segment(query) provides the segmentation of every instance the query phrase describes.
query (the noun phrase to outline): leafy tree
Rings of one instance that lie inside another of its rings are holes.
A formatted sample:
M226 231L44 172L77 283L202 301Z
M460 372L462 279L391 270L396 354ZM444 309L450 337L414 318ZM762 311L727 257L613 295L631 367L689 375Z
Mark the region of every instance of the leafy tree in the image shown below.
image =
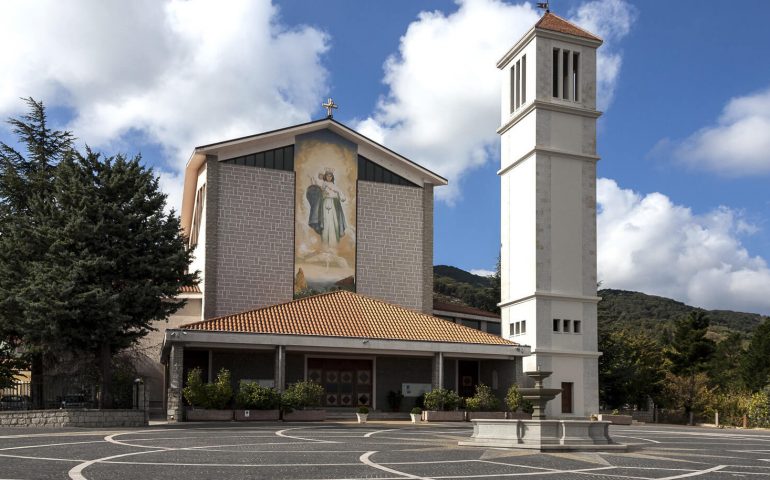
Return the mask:
M671 372L677 375L690 375L706 370L709 362L715 351L715 343L706 337L710 322L704 311L693 311L677 323L672 340L669 345L668 356L671 363Z
M763 322L754 332L748 347L742 358L740 365L740 374L743 381L747 388L754 392L759 391L770 383L770 318L766 318Z
M722 392L734 392L740 390L742 386L741 373L741 363L744 357L744 336L738 332L731 332L728 336L717 343L708 368L709 381L712 386L717 386Z
M662 388L662 384L665 377L665 358L662 347L652 338L641 332L635 333L627 330L609 331L602 329L599 335L599 348L603 353L599 360L599 390L601 403L610 408L620 408L627 404L640 406L645 405L649 396L657 400Z
M72 150L70 134L47 132L43 106L31 100L32 114L14 123L20 142L27 145L29 165L21 165L22 156L3 146L5 159L1 159L4 170L21 178L30 178L24 189L8 189L13 195L1 194L10 206L0 214L0 240L15 256L8 255L3 247L0 259L0 318L25 347L46 352L70 350L93 356L101 371L101 407L111 408L112 356L135 342L151 330L153 321L165 319L184 304L174 299L181 286L194 285L197 276L185 273L192 257L181 234L179 221L174 212L164 213L166 196L161 192L153 172L140 164L140 156L129 160L121 156L105 158L89 149L82 155ZM8 219L10 211L21 212L20 219Z
M705 410L715 401L714 396L714 390L709 388L707 375L701 372L688 375L675 375L669 372L666 378L665 389L666 399L669 406L684 410L685 414L689 416L691 412L701 412Z

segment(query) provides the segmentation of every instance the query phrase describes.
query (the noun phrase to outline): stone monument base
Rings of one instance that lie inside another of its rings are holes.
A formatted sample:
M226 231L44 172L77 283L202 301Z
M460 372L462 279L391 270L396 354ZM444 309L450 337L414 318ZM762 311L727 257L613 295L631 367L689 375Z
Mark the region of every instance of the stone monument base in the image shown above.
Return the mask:
M611 422L603 421L575 420L507 420L480 419L472 421L474 425L473 436L468 440L458 442L460 446L497 447L509 448L532 449L543 451L593 451L626 450L628 446L613 442L609 435L609 426Z

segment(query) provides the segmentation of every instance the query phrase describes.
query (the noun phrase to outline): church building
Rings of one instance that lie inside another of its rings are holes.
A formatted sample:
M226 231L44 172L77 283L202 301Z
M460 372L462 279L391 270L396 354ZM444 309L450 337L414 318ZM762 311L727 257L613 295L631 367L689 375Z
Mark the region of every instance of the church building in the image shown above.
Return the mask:
M523 370L553 370L551 385L563 389L561 404L551 403L549 414L558 417L585 416L598 410L596 322L596 270L595 129L596 51L602 40L548 12L497 64L503 74L501 134L502 229L501 236L502 287L501 316L433 303L433 189L447 184L446 179L332 119L333 103L329 98L327 118L291 127L197 147L186 164L181 222L195 256L191 271L200 271L201 285L180 293L188 304L144 341L149 355L162 360L144 365L152 407L163 410L171 421L183 419L182 389L188 370L198 366L210 382L221 367L231 370L235 389L241 381L253 381L282 390L298 380L309 379L324 385L326 409L364 406L387 412L389 392L404 393L403 411L409 411L418 395L441 386L471 397L477 384L486 383L500 399L512 383L526 384Z

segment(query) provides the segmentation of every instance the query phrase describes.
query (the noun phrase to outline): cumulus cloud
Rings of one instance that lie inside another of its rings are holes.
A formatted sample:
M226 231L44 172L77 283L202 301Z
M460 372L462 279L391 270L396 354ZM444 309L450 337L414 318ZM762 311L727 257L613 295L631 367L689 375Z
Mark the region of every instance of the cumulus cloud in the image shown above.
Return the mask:
M717 173L729 176L739 176L770 173L770 88L764 91L731 99L724 108L720 116L714 124L697 131L680 143L673 142L675 157L691 167L704 168ZM669 147L671 142L665 142Z
M330 42L324 32L306 26L290 27L280 23L277 8L268 1L235 0L226 2L211 2L204 0L71 1L65 2L54 0L30 2L20 0L0 3L0 43L7 47L0 50L0 64L8 66L0 77L0 116L16 115L23 105L18 96L32 96L52 106L68 107L75 115L68 128L94 146L126 149L126 138L139 139L161 145L169 161L160 169L164 188L177 203L181 186L179 174L193 146L309 120L323 94L328 74L321 62Z
M763 258L750 255L741 242L741 236L751 233L756 229L736 211L726 207L720 207L703 215L696 215L687 207L675 204L666 196L660 193L641 194L618 186L614 180L601 179L597 182L599 275L605 287L633 290L674 298L696 306L770 313L770 269Z
M358 123L357 127L366 135L384 143L449 179L451 184L436 191L438 198L451 202L458 197L463 174L484 164L497 153L500 100L500 75L494 64L540 17L530 3L508 4L498 0L458 0L458 10L448 15L441 12L423 12L409 26L401 39L398 53L391 56L384 64L384 82L389 88L387 95L381 99L374 114ZM627 34L634 19L634 9L623 0L597 0L585 4L575 11L573 20L607 38L610 46ZM621 53L603 46L599 51L599 96L601 105L607 106L620 71Z

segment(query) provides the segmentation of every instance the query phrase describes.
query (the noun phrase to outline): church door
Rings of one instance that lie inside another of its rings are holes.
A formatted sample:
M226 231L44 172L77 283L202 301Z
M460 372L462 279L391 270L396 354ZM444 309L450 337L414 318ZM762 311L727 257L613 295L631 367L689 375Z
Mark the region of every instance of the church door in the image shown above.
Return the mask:
M373 375L372 360L355 359L308 358L308 380L322 384L326 390L325 407L350 407L365 406L372 407L373 385Z

